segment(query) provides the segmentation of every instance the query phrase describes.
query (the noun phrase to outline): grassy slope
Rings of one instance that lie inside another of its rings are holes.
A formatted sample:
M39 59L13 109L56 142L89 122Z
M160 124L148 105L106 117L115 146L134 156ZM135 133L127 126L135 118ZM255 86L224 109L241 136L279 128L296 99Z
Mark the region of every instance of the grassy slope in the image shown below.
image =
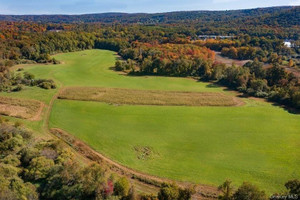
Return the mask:
M248 106L231 108L187 107L124 106L118 107L100 103L68 101L57 101L51 116L51 126L63 128L91 145L91 146L115 160L126 165L155 175L164 176L175 179L186 180L217 185L227 178L231 178L236 184L246 180L259 184L263 188L273 192L282 187L283 183L290 178L296 177L299 172L296 167L300 164L298 157L300 151L296 149L299 144L300 116L290 114L283 110L265 103L256 103L249 99ZM87 60L76 57L76 65L87 66L91 71L85 71L83 66L79 75L77 70L70 70L68 76L64 74L59 74L66 85L72 86L77 85L111 87L119 87L139 89L176 90L220 92L222 88L211 88L206 84L187 79L159 77L130 77L118 74L108 69L113 63L110 51ZM151 146L159 155L148 161L138 160L134 149L134 145ZM95 51L82 53L74 53L70 58L67 53L58 59L73 59L74 55L95 54ZM94 76L89 75L94 71ZM71 81L69 77L73 77Z
M66 60L65 65L61 66L57 66L53 73L54 77L62 82L66 86L92 86L116 88L124 88L158 90L172 90L205 91L223 91L219 88L215 88L211 89L207 83L196 83L196 81L191 79L161 77L135 77L119 74L108 68L114 66L116 55L110 51L91 50L91 51L78 52L58 55L56 58L60 60ZM35 69L39 70L40 68Z
M57 99L51 114L50 123L51 127L58 127L70 132L104 154L121 163L133 168L156 175L182 180L186 180L217 185L226 178L230 178L237 184L245 180L256 183L270 192L275 192L282 188L283 183L290 178L296 178L300 172L298 168L300 161L299 156L300 134L300 115L292 115L281 109L265 103L258 103L250 99L245 107L169 107L147 106L111 106L106 104L93 102L62 101ZM55 78L61 85L70 86L90 86L158 90L164 90L222 92L222 88L211 87L209 84L197 82L191 79L159 77L132 77L121 75L108 69L114 62L115 57L112 52L106 51L93 50L88 51L56 55L56 58L66 61L61 65L32 66L25 68L39 77ZM47 91L36 88L30 88L24 92L12 94L6 94L39 99L48 102L55 91ZM133 149L134 145L151 146L157 154L150 160L138 160Z
M118 74L108 68L114 65L116 54L110 51L91 50L89 51L77 52L55 55L56 58L63 61L63 64L57 65L26 65L24 70L33 73L38 78L50 78L55 80L58 87L65 86L88 86L111 87L142 89L150 89L154 90L158 89L167 90L175 90L202 91L219 92L223 90L206 83L196 83L196 81L191 79L159 77L130 77ZM49 104L52 97L58 90L46 90L36 87L27 87L20 92L14 93L0 93L1 96L14 97L39 100ZM17 120L23 122L24 124L37 131L42 131L42 121L35 122L31 122L24 120ZM23 66L18 66L14 69L22 67ZM9 118L13 121L15 119Z
M236 185L246 180L256 183L270 192L277 192L286 180L297 177L300 172L296 167L300 165L299 154L300 137L299 133L300 127L299 116L289 114L283 110L269 105L238 107L166 107L144 106L111 106L106 104L91 102L65 101L61 100L56 102L51 118L51 125L68 131L89 144L96 149L117 161L136 169L153 174L170 178L217 185L227 178L232 179ZM133 146L151 146L157 154L152 160L138 160Z

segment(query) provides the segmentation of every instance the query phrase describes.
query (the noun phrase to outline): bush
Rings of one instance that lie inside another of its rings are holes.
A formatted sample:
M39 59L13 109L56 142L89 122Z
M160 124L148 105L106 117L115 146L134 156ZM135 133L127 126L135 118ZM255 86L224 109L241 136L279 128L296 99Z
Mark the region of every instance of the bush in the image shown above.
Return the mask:
M40 156L32 159L29 166L25 171L25 177L29 180L37 180L42 178L46 178L51 169L54 165L54 161L50 159L45 158L44 156Z
M119 179L114 185L114 194L118 196L124 197L128 195L130 187L130 184L127 178L123 177Z
M300 91L298 92L297 92L293 94L292 95L292 103L294 107L300 109Z
M115 70L118 71L123 71L124 70L123 63L121 61L117 60L115 64Z
M38 85L38 86L44 89L51 89L51 83L49 82L43 82Z
M193 186L183 189L180 188L179 191L179 196L178 200L187 200L191 199L192 195L195 194L196 190L195 191L195 186Z
M32 80L36 77L34 75L27 72L24 72L24 79L28 80Z
M266 200L268 199L264 191L260 191L257 187L249 183L245 182L238 188L238 189L234 194L233 196L235 200Z
M289 190L289 194L294 195L298 195L299 198L300 196L300 181L297 179L293 180L291 180L286 183L285 182L285 187Z
M19 84L14 88L13 89L12 91L15 92L21 91L23 88L23 86Z
M52 58L52 63L55 64L59 64L62 63L58 60L54 58Z
M56 87L56 86L53 80L51 80L39 79L35 81L38 87L45 89L55 89Z
M217 190L221 191L222 194L218 197L218 199L223 200L232 200L233 190L233 188L231 184L232 184L232 181L228 180L227 180L217 188L219 189Z
M160 190L158 194L158 199L161 200L177 200L179 197L179 193L178 186L177 186L174 184L164 184Z
M140 196L140 200L158 200L157 196L152 194L143 194Z
M21 122L17 121L16 121L14 125L16 128L21 126L23 124Z
M0 160L0 162L8 165L11 165L15 167L19 166L21 163L17 155L9 155L4 158Z

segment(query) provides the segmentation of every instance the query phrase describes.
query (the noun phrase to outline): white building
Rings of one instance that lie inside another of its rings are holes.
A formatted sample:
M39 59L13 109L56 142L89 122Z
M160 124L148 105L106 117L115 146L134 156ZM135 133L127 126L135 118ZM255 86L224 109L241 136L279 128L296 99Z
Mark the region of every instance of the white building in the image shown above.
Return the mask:
M287 48L291 48L292 47L292 43L289 41L284 41L284 46L289 47Z

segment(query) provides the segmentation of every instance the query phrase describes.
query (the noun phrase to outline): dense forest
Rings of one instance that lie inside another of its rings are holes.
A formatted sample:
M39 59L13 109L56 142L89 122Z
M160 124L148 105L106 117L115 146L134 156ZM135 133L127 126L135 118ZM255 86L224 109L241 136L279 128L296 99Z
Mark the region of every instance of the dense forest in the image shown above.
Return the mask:
M299 30L300 6L295 7L278 7L262 8L242 10L218 11L197 11L175 12L151 14L139 13L141 14L113 13L77 15L0 15L0 21L19 22L32 22L45 24L46 23L63 24L61 23L70 24L94 23L115 24L138 24L150 26L159 25L172 25L172 27L179 25L181 30L186 33L189 32L190 35L197 34L215 34L219 35L232 34L236 35L241 33L253 36L263 35L264 36L275 36L285 40L287 38L297 40L299 37Z
M23 16L17 16L18 21L1 21L0 36L0 58L2 91L15 90L20 90L22 85L38 85L44 88L55 88L54 83L50 80L42 80L29 83L24 76L18 77L9 72L9 67L16 64L37 62L38 63L60 63L49 55L62 52L69 52L95 48L117 51L124 61L116 63L116 69L140 75L145 74L175 76L192 76L208 81L214 81L253 96L264 97L276 102L296 108L300 108L300 97L299 80L292 74L284 70L284 65L299 70L299 35L300 29L298 23L299 7L279 7L272 8L223 12L197 12L199 16L193 12L166 13L169 19L177 20L176 24L161 23L160 25L152 26L135 23L124 24L116 23L87 23L83 24L77 23L45 23L49 20L60 16L37 16L31 20L36 21L41 17L42 22L20 22ZM214 62L214 54L212 50L220 51L222 55L230 58L244 60L254 60L243 67L227 66ZM219 38L200 40L198 34L219 34L232 35L231 38L223 39ZM294 39L291 47L284 46L282 38ZM267 22L267 17L272 18L281 19L275 26ZM103 19L114 17L118 18L116 14L102 14ZM253 25L244 26L242 32L240 24L247 24L247 18ZM234 21L229 30L226 21ZM194 20L204 20L204 24L200 25ZM289 26L283 22L287 22L283 17L289 17ZM246 20L238 23L233 20L239 16L238 20ZM274 67L265 68L265 63ZM79 16L65 16L71 19ZM28 16L24 16L24 20L30 20ZM4 16L4 19L8 19L13 16ZM212 20L205 19L212 15ZM186 23L180 21L189 19ZM263 29L259 30L260 25ZM133 16L129 15L128 19Z
M263 8L239 10L219 11L185 11L162 13L149 14L143 13L130 14L126 13L109 13L95 14L73 15L0 15L0 21L28 21L52 23L75 23L82 22L87 23L91 22L116 23L141 23L146 24L169 23L191 22L198 23L220 22L224 23L229 22L233 23L240 22L245 22L251 24L277 25L276 26L280 25L284 26L299 25L299 7L285 6L287 7L277 7Z

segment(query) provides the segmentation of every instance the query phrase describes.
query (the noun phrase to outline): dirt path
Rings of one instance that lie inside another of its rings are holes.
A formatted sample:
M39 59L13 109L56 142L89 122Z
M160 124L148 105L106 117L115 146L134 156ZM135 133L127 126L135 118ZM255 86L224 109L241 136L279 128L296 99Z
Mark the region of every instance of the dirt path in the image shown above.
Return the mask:
M110 168L113 171L121 175L126 176L131 179L138 181L142 184L146 184L158 188L160 187L162 183L168 183L177 182L175 183L182 187L187 187L193 184L186 182L182 182L170 180L166 178L162 178L144 173L124 166L117 162L112 160L109 158L91 148L91 147L80 140L76 138L67 132L57 128L53 128L49 131L56 136L61 139L83 156L91 160L100 164L104 164ZM218 194L219 194L216 187L206 185L198 184L196 187L197 194L193 195L193 199L213 199L217 198Z
M42 113L44 109L45 105L44 103L40 102L40 107L36 114L36 115L29 119L31 121L38 121L42 119Z
M228 65L226 66L231 66L233 63L239 66L242 66L249 61L251 60L241 60L233 59L226 57L222 56L221 53L222 52L219 52L215 51L215 61L221 63Z
M45 114L45 119L43 124L43 128L46 133L50 133L51 134L49 126L49 120L52 109L54 102L58 97L60 93L63 89L64 88L60 88L57 92L51 99Z

